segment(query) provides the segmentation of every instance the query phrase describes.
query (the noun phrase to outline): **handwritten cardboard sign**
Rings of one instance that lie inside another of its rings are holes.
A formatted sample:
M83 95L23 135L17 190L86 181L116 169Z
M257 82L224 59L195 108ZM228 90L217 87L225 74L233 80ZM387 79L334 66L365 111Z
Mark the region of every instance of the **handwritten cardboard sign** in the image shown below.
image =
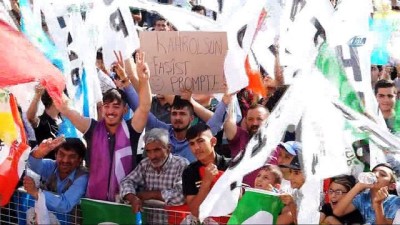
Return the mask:
M227 37L226 32L175 32L171 31L167 32L163 31L158 32L154 31L140 33L140 40L141 48L146 54L146 60L149 66L151 74L151 86L153 93L162 94L180 94L180 90L185 89L192 90L193 93L222 93L224 80L224 61L227 50Z

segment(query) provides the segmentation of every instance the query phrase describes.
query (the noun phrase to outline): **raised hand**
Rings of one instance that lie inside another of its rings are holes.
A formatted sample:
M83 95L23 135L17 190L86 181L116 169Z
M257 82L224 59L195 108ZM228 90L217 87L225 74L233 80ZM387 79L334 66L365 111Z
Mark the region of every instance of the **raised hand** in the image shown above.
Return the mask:
M137 75L138 73L139 80L143 80L141 79L148 80L150 77L150 71L148 66L145 60L145 53L140 50L139 50L136 55L135 57L136 63Z
M380 188L373 199L373 203L379 205L377 204L382 204L382 203L389 195L388 188L387 186L385 187Z
M180 92L181 99L183 99L189 101L191 100L192 96L192 91L189 89L181 89Z
M112 69L118 76L121 80L125 80L127 77L125 70L125 64L122 55L121 51L118 52L118 55L116 51L114 51L114 55L115 55L117 61L112 64Z
M206 183L211 184L214 179L218 174L218 170L216 165L211 163L205 167L204 173L204 177L202 179L202 183Z
M239 92L229 93L228 92L228 87L226 83L223 84L224 90L224 94L222 98L222 101L227 105L228 105L232 102L233 96L237 94Z
M65 142L65 138L64 136L60 136L54 139L50 138L49 138L42 141L36 150L32 152L32 156L36 158L42 158L50 152L56 148L60 145Z
M38 189L35 184L35 182L32 177L26 176L25 176L23 180L23 184L24 188L27 192L29 194L33 196L37 199L38 197Z
M285 205L289 205L294 204L294 200L293 198L290 194L284 193L286 194L281 194L279 197L283 203Z
M54 104L57 110L62 114L66 113L65 112L70 110L69 105L70 99L64 94L62 97L62 101L60 102L54 101Z
M45 87L40 84L37 84L35 87L35 95L40 96L42 96L43 92L44 94L45 88Z

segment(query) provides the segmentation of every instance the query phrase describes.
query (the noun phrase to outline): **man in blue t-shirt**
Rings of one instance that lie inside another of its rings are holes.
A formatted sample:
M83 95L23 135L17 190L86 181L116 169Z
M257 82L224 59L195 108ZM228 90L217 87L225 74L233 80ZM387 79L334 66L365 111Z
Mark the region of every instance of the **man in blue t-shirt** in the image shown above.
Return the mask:
M396 177L391 166L386 163L376 165L372 170L372 173L376 176L377 182L373 184L365 184L360 182L355 185L341 201L339 201L337 206L333 211L336 216L342 216L352 212L357 209L358 209L364 218L366 224L392 224L396 213L400 208L400 198L397 196L389 194L390 189L395 191Z

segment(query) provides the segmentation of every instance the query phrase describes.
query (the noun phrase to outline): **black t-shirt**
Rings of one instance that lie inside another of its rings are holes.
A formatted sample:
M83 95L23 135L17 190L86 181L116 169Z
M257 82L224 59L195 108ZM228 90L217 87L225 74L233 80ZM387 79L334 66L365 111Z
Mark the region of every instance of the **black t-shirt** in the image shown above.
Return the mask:
M57 124L56 120L55 120L49 116L46 112L42 112L44 113L39 117L39 122L38 126L33 128L35 133L36 140L38 145L44 140L50 138L56 138L59 131L59 127ZM54 151L51 151L50 153L45 156L45 158L48 158L55 159L55 155Z
M130 143L132 151L132 159L133 167L134 169L137 164L137 148L139 140L141 133L136 132L131 125L131 120L126 121L126 124L127 122L130 138ZM84 137L87 143L88 147L88 152L86 155L86 161L89 168L90 165L90 149L91 151L93 133L96 126L99 122L93 119L91 119L91 123L89 128L84 135ZM109 134L108 135L108 141L110 154L114 153L115 147L115 135Z
M328 217L329 216L333 216L338 219L341 223L345 225L348 224L363 224L364 222L363 218L359 211L357 209L354 211L348 214L341 217L338 217L333 214L333 210L330 204L328 203L327 203L323 205L321 210L319 211L323 213Z
M185 196L190 195L197 195L201 183L201 179L199 170L201 166L203 166L201 162L199 161L195 161L190 164L184 171L182 177L183 193ZM230 158L226 158L217 154L216 153L216 158L215 163L217 167L217 169L221 171L225 171L228 167L229 166Z

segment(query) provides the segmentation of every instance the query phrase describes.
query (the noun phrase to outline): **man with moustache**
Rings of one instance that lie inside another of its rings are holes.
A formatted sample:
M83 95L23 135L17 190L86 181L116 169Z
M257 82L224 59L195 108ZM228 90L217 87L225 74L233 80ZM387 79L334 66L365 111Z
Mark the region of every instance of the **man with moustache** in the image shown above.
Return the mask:
M188 143L186 139L186 133L194 119L194 115L195 111L198 117L204 121L208 121L210 117L210 111L199 104L195 102L196 107L189 101L181 98L180 96L176 96L171 106L170 113L170 118L171 124L168 124L160 120L153 114L149 113L147 120L146 130L156 128L162 128L168 130L169 134L170 141L171 147L171 153L185 158L190 162L194 162L196 159L190 149ZM129 89L125 89L129 95L135 96L136 92L133 87L129 87ZM138 102L131 102L130 105L133 105L133 110ZM133 98L134 101L137 98Z
M132 118L127 121L123 120L123 115L128 111L127 102L128 100L124 91L114 88L107 91L103 94L102 116L102 120L98 121L83 116L73 109L69 108L67 100L61 104L56 106L59 111L72 122L75 127L83 133L88 145L87 164L89 168L90 172L86 196L93 199L115 201L115 197L119 192L119 185L121 181L126 175L132 171L136 164L136 155L137 145L140 135L146 124L147 116L150 110L151 102L151 93L149 81L149 71L148 67L144 62L144 58L143 53L139 53L136 58L139 82L139 105L136 109ZM122 84L129 84L129 79L121 79ZM122 70L119 64L117 69Z
M120 196L132 206L132 211L135 213L139 211L142 205L142 201L149 200L158 200L163 202L167 205L180 205L184 203L184 197L182 191L182 173L189 163L186 159L179 156L175 156L170 153L170 147L168 133L166 129L155 128L149 131L146 131L144 138L145 148L144 146L144 151L147 158L143 159L135 169L126 177L122 181L120 187ZM165 224L166 221L159 212L155 217L160 216L157 218L152 218L154 224Z
M231 153L232 158L236 157L240 151L244 150L251 137L257 132L261 125L265 123L269 115L269 111L263 106L258 104L250 106L245 117L242 122L242 126L236 125L236 118L230 113L227 119L224 124L224 129L226 137L228 141ZM251 186L253 186L255 178L258 173L258 169L244 177L243 182Z
M29 177L29 173L24 177L23 182L25 190L37 200L41 192L45 197L46 207L50 210L62 213L69 213L78 203L79 205L80 198L84 196L88 180L88 173L86 168L82 166L82 162L85 155L86 147L80 139L76 138L65 138L62 136L52 140L51 138L45 140L33 150L29 156L28 163L30 169L41 176L41 183L37 187L33 178ZM55 151L56 160L46 159L42 158L52 151Z

